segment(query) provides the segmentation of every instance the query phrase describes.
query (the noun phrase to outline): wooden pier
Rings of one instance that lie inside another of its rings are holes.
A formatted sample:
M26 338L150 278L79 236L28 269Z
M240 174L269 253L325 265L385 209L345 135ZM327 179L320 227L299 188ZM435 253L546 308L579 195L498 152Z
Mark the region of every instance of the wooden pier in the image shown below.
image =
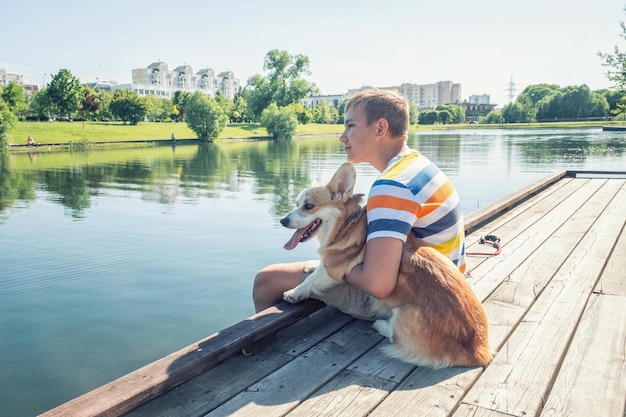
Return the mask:
M481 236L492 234L502 239L500 255L468 257L469 281L484 306L489 320L490 343L495 353L492 363L483 368L452 368L437 370L413 366L384 356L379 347L387 342L365 321L357 320L313 300L293 306L283 303L45 413L44 416L252 416L481 416L485 417L526 416L625 416L626 380L626 173L598 172L579 173L566 171L554 174L467 217L468 252L489 252L494 249L479 244ZM259 340L264 349L248 358L240 353L241 348Z

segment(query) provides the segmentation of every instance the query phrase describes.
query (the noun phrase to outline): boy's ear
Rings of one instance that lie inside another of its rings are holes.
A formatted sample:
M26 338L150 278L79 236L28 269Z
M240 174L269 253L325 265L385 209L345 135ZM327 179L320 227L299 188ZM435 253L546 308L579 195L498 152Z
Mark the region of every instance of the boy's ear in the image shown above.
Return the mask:
M385 118L381 118L377 120L377 136L382 136L386 134L388 130L389 126L388 122Z

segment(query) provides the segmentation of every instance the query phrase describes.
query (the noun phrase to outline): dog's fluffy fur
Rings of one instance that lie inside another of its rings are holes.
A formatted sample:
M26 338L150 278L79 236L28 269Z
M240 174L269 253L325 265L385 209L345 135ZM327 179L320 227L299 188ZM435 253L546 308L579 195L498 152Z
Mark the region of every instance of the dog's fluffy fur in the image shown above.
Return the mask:
M366 211L360 204L363 195L352 195L357 173L351 163L344 163L326 186L314 186L303 191L297 199L297 208L280 220L283 226L297 230L290 241L285 244L285 249L293 249L297 244L316 236L320 242L321 265L298 286L284 294L284 299L292 303L311 297L319 299L359 318L379 319L374 323L375 329L392 343L384 349L388 355L411 363L438 368L450 366L485 366L491 358L488 342L488 322L482 306L457 267L447 258L434 249L424 245L410 233L404 248L396 287L386 299L378 299L344 283L343 278L352 268L363 261L367 226Z

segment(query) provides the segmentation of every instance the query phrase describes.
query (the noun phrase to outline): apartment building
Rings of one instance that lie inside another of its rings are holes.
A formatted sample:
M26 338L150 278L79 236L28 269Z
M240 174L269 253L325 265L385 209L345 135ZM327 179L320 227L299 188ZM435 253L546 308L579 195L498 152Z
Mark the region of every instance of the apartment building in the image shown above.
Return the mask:
M460 104L462 101L461 96L462 92L460 83L454 83L451 81L440 81L436 83L420 85L416 84L404 83L399 86L397 91L405 97L409 102L414 104L420 109L433 109L439 105L450 104Z
M348 95L343 94L341 95L330 95L310 96L301 100L300 99L300 104L309 109L312 109L316 107L324 100L328 105L333 107L338 108L340 104Z
M31 83L26 85L25 81L25 77L20 74L11 74L6 72L6 69L0 67L0 88L9 85L10 83L14 83L23 87L25 94L32 97L39 91L39 87Z
M200 91L212 97L219 93L226 98L233 99L240 86L239 81L232 71L221 72L216 76L214 70L210 68L202 69L195 73L190 65L179 66L171 70L165 62L155 62L145 68L132 69L132 85L121 85L117 88L129 89L142 96L147 96L151 95L166 98L171 98L177 90L192 93Z

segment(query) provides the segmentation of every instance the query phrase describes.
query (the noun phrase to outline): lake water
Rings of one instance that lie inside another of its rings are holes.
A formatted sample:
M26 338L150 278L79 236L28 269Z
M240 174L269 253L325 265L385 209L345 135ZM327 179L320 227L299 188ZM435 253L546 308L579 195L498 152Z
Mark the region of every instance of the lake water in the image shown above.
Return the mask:
M254 314L250 290L256 270L270 263L315 258L316 244L310 243L288 252L281 248L291 234L277 222L292 206L298 193L314 179L324 184L346 158L336 136L299 139L285 142L261 141L68 153L13 154L0 160L0 416L32 416L62 403ZM604 132L596 128L568 130L475 130L412 134L410 143L439 165L455 183L467 214L560 169L626 170L626 132ZM366 193L378 173L371 168L359 165L356 192Z

